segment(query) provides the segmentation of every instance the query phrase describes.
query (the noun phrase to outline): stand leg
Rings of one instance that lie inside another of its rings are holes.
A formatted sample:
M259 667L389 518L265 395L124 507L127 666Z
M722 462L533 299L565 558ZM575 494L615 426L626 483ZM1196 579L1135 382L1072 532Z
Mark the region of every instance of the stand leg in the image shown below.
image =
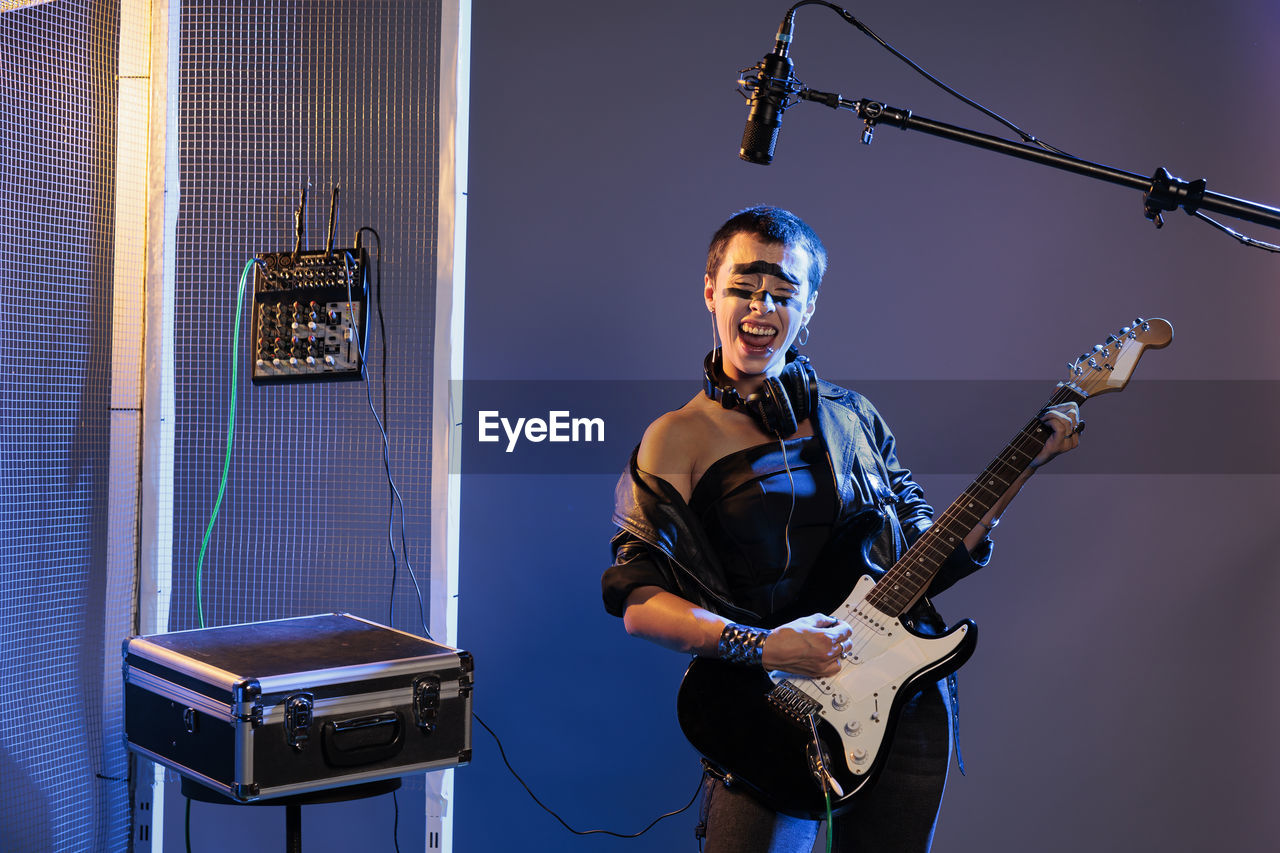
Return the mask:
M301 806L295 802L286 806L286 853L301 853Z

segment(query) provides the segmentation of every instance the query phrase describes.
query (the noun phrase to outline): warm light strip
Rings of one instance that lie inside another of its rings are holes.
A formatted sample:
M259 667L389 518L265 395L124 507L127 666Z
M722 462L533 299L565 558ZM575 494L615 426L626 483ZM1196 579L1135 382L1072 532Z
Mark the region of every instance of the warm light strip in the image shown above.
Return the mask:
M35 6L50 2L52 0L0 0L0 14L22 8Z
M457 620L461 434L456 425L461 423L463 360L463 334L468 156L471 0L446 0L441 6L438 121L439 126L436 315L433 397L431 496L432 501L430 625L434 637L452 646L457 646ZM453 826L454 770L427 775L427 836L437 835L440 853L453 851Z

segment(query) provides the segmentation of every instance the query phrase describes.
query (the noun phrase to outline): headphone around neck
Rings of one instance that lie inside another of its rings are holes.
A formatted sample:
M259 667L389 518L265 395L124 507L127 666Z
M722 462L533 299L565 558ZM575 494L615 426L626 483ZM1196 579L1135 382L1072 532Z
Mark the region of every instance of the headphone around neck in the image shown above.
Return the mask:
M726 409L740 409L752 417L765 432L784 439L794 434L800 424L817 410L818 384L816 374L808 359L793 346L786 353L787 364L777 377L766 377L760 390L744 398L724 376L722 368L722 351L718 346L704 358L704 393Z

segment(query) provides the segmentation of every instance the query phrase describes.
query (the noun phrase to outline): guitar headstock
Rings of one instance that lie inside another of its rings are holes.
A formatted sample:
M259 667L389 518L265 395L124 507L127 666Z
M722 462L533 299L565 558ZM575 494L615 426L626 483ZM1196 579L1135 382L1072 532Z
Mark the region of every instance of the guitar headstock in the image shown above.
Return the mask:
M1171 342L1173 335L1172 325L1160 317L1147 320L1138 318L1130 326L1126 326L1069 364L1070 374L1062 384L1088 397L1107 392L1122 390L1128 382L1139 359L1145 350L1163 348Z

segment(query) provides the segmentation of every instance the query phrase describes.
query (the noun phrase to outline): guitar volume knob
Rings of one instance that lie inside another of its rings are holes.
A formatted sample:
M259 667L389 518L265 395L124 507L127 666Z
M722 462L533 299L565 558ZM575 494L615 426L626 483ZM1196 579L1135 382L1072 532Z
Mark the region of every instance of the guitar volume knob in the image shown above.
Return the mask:
M847 696L841 693L836 693L832 696L831 705L837 710L843 710L848 706L849 700Z

